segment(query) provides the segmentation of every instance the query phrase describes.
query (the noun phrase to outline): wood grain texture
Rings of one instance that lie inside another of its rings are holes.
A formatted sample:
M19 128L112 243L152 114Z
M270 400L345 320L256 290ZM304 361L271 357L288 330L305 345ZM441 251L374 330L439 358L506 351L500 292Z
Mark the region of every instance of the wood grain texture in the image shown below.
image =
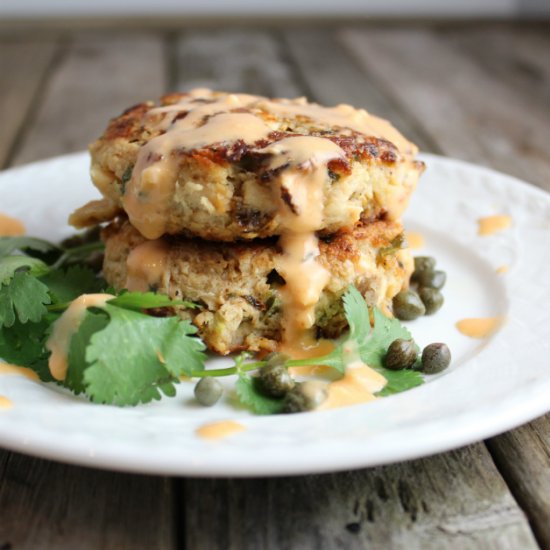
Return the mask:
M304 92L309 98L325 105L334 105L340 103L348 103L356 107L361 107L378 116L388 119L409 139L426 151L439 152L436 145L409 114L409 112L397 106L383 88L360 68L331 32L322 32L309 28L301 28L284 32L282 36L289 53L289 57L297 65L300 79L304 86Z
M466 52L491 75L499 80L503 86L509 87L518 93L522 93L530 105L534 101L549 107L550 103L550 29L543 30L539 28L507 26L494 28L486 25L479 28L446 31L446 38L453 46Z
M452 45L442 33L423 29L351 29L341 31L340 38L364 70L373 76L393 99L414 116L417 122L438 144L445 154L490 166L550 189L550 158L548 154L550 139L550 111L546 106L529 102L525 95L508 86L504 86L469 56Z
M0 548L29 549L104 549L171 548L175 546L171 481L165 478L146 477L105 472L62 465L0 450ZM109 118L134 103L158 95L164 91L166 79L162 40L150 35L133 35L96 34L80 36L70 43L51 74L34 118L29 123L15 162L20 163L85 148L88 142L103 130Z
M0 169L7 164L13 147L26 119L31 113L31 108L39 93L59 46L59 41L54 39L40 41L19 39L9 40L5 39L0 42L0 106Z
M269 31L261 31L244 29L188 31L176 43L175 67L176 71L175 85L177 90L183 91L198 87L205 87L234 92L244 92L270 96L293 97L302 93L295 82L289 65L282 56L279 46Z
M494 438L487 442L488 447L495 461L520 505L526 512L539 543L545 548L550 548L550 415L546 415L522 427Z
M376 548L498 548L537 547L526 521L491 460L484 446L480 443L459 452L379 469L326 476L304 477L280 480L189 480L184 483L182 496L186 546L190 548ZM438 151L436 145L410 115L410 111L391 99L377 81L361 71L330 33L300 29L281 33L284 48L278 48L265 36L255 47L251 39L226 32L212 34L207 31L199 31L186 35L179 44L176 68L181 87L207 86L220 89L244 90L270 95L283 95L288 87L273 76L275 67L284 62L281 54L295 65L285 68L285 80L294 78L294 95L306 94L317 101L328 104L348 102L367 107L377 114L399 121L404 132L408 128L422 146ZM260 51L266 49L271 62L259 62L257 54L238 55L240 49Z
M258 480L185 480L185 505L182 520L186 526L186 547L206 549L255 549L314 548L318 550L346 548L393 549L453 549L462 548L499 549L538 548L525 519L496 470L484 446L478 445L430 458L362 471L330 475Z
M114 473L70 466L32 458L14 453L4 460L0 460L0 548L11 548L15 550L54 549L74 549L83 550L100 548L105 550L170 549L175 547L173 524L172 495L170 481L160 478Z
M123 35L98 33L76 37L68 46L50 78L36 116L29 128L15 157L15 163L19 164L47 157L85 149L90 141L99 136L106 126L109 119L133 104L156 97L164 92L167 80L162 40L157 36L145 34L133 34Z

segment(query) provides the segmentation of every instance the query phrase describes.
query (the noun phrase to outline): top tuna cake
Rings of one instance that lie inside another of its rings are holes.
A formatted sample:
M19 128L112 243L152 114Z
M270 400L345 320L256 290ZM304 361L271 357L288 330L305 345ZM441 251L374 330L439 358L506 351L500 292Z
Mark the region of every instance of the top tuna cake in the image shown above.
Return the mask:
M284 209L299 214L300 202L292 177L281 178L291 163L296 179L311 172L312 164L323 167L325 177L317 195L308 197L320 203L320 219L315 227L319 234L328 234L376 219L397 219L405 209L424 165L414 159L417 149L386 121L347 105L326 108L300 98L292 100L267 98L244 94L234 94L198 89L163 97L158 104L151 102L136 105L111 121L104 134L90 146L92 160L91 175L94 183L106 199L81 208L71 218L72 224L82 227L110 219L124 209L133 226L146 238L155 239L164 234L180 234L218 241L230 241L280 235L285 231Z

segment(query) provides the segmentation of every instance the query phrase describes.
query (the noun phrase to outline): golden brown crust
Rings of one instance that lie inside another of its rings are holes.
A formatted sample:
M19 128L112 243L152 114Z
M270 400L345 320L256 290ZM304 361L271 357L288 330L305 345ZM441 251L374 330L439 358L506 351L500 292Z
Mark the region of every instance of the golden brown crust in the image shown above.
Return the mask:
M274 350L281 337L280 286L283 282L275 269L276 257L280 252L274 239L229 244L177 237L165 237L169 246L166 267L157 290L174 298L190 300L199 304L200 309L182 311L182 316L191 318L199 329L199 333L210 349L221 354L247 349L253 351ZM337 337L346 326L341 304L341 296L350 284L354 284L365 297L368 303L389 311L392 297L407 284L412 264L409 251L403 250L385 255L378 251L392 246L392 240L403 231L400 223L382 220L367 224L360 224L352 230L340 232L320 242L320 262L330 273L331 277L316 307L316 327L318 334L327 337ZM146 240L125 220L119 220L106 228L102 235L106 245L104 275L108 283L119 289L124 288L127 275L126 263L129 253Z
M345 227L351 227L361 219L377 218L385 212L394 220L401 215L423 169L423 164L406 157L389 141L350 129L322 123L300 115L284 115L255 108L254 114L269 122L274 129L267 138L250 145L240 141L208 145L198 149L173 151L171 157L178 165L177 182L171 203L167 207L166 232L222 241L262 238L280 234L281 227L272 193L274 174L266 170L265 155L258 154L258 149L289 136L315 136L330 139L345 151L345 158L328 162L329 179L324 189L324 210L322 232L326 235ZM164 132L160 123L166 114L155 112L149 115L152 109L177 103L189 94L171 94L161 98L158 103L149 102L135 105L111 121L104 134L89 147L92 157L92 179L102 193L120 206L126 190L126 186L141 148L153 138ZM184 111L176 116L186 116Z

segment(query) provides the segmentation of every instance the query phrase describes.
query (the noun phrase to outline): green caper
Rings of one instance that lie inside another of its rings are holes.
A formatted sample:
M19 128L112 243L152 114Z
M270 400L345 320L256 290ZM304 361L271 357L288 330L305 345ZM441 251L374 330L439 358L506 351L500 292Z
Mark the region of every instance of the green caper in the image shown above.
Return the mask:
M422 363L422 371L427 374L435 374L440 372L447 368L451 361L451 354L447 345L443 343L432 343L424 348L421 361Z
M309 411L314 409L320 405L327 398L328 394L327 388L328 384L322 382L310 381L295 384L293 389L286 394L283 409L283 413L295 413Z
M406 290L398 293L393 299L393 312L396 317L401 320L413 320L425 314L425 307L417 293L411 290Z
M419 287L427 287L436 289L440 290L445 285L446 279L446 272L439 270L433 271L425 271L419 273L415 280Z
M218 380L212 377L204 377L195 385L194 392L195 397L200 404L207 407L212 406L220 399L223 393L223 386Z
M285 366L281 363L268 364L260 369L258 375L255 379L255 383L258 390L265 395L277 398L282 397L295 387L295 382Z
M419 256L414 258L414 272L413 277L417 273L429 271L433 271L435 269L436 261L434 257L428 256Z
M444 302L444 297L442 293L438 290L433 288L427 287L423 287L419 289L418 294L424 305L426 310L424 314L429 315L433 314L441 308Z
M384 366L391 370L400 370L410 368L413 366L417 359L418 353L414 340L396 339L389 346L384 359Z

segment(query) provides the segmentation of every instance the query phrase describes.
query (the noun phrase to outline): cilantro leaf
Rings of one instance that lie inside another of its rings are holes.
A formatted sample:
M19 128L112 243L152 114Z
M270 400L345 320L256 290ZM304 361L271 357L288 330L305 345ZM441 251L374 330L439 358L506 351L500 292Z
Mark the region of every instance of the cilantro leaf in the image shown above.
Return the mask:
M377 396L382 396L382 397L405 391L414 387L416 387L424 383L422 375L417 371L406 369L398 371L394 371L384 368L375 369L387 379L387 383L382 390L376 393Z
M101 291L106 285L104 280L97 277L91 269L78 265L74 265L65 270L57 269L52 270L44 276L41 277L41 281L47 286L54 303L62 303L71 301L83 294L96 293Z
M12 256L7 256L0 259L0 285L8 283L13 277L16 272L24 267L32 275L37 276L41 276L48 272L50 268L45 263L38 259L22 255L16 255Z
M64 385L78 394L85 392L84 375L85 369L89 366L86 362L86 351L91 339L92 335L104 329L109 322L108 316L102 313L93 313L88 310L77 331L72 337L69 345L68 362L69 366L66 377L64 381Z
M87 393L93 401L121 405L134 405L160 399L162 390L165 394L174 394L173 384L179 383L179 376L204 369L204 344L199 340L192 337L196 330L191 324L176 317L158 318L107 304L104 308L110 318L109 324L102 330L92 335L86 351L86 362L91 365L84 371L84 381Z
M0 326L4 326L8 327L12 326L17 318L20 322L25 323L28 321L37 322L47 313L46 304L50 304L51 300L46 286L33 276L26 272L16 272L10 282L0 287Z
M344 309L350 332L348 338L355 340L359 343L364 342L368 337L371 332L371 322L369 309L363 297L355 286L350 286L343 297Z
M18 237L4 237L0 238L0 258L9 255L14 251L19 250L27 253L29 250L44 254L53 251L59 251L61 247L45 240L37 238L25 236L20 236ZM32 256L34 254L28 254Z
M16 320L12 326L0 328L0 357L7 362L30 368L38 373L42 380L50 381L49 370L43 371L44 364L47 360L48 353L44 346L44 342L47 336L47 331L50 324L57 316L56 315L47 316L37 323L22 323Z
M238 400L241 404L256 414L262 415L275 414L281 412L283 405L283 399L276 399L265 396L256 389L253 378L249 375L245 374L240 374L238 379L235 384L235 388Z
M176 306L184 306L190 308L198 307L194 303L190 302L173 300L165 295L152 292L123 292L119 296L108 301L109 304L126 309L135 310L139 311L145 309L158 308Z
M390 344L396 339L400 338L409 340L412 339L410 332L403 326L397 318L387 318L378 308L373 308L373 313L374 325L369 340L363 343L359 343L359 350L361 358L365 363L374 368L383 368L383 359Z

